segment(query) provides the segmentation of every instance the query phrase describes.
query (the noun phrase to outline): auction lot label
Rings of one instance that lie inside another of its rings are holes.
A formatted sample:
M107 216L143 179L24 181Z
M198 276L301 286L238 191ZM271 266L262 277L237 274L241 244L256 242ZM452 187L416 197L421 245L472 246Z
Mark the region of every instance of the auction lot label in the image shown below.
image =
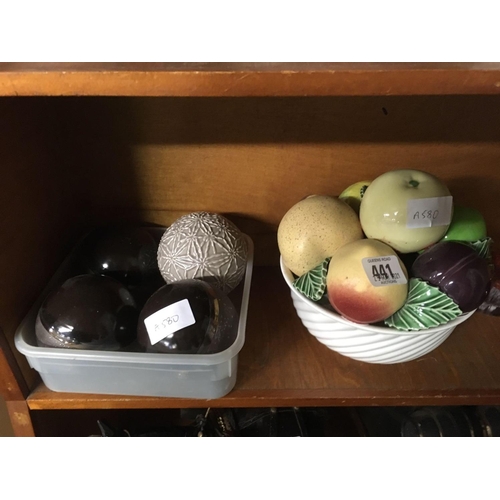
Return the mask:
M407 283L406 277L396 256L392 255L390 256L371 257L362 259L362 265L371 284L376 287Z
M194 324L196 321L189 303L188 299L184 299L161 309L144 319L144 322L152 345L154 345L166 337L171 338L175 332L181 329Z
M445 226L450 224L452 215L453 196L446 196L444 197L439 197L416 199L408 200L407 205L407 228L421 228L437 226Z

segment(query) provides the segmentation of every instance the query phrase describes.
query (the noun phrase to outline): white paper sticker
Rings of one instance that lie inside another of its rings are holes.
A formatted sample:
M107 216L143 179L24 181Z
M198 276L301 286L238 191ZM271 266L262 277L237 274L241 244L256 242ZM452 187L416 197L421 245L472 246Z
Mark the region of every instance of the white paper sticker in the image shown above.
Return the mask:
M437 226L444 226L449 225L451 221L453 200L452 196L446 196L442 197L438 197L418 199L412 199L407 202L407 228L421 228Z
M371 257L362 259L362 265L371 284L376 287L398 284L403 284L407 283L406 277L396 256L392 255L390 256Z
M189 303L187 298L161 309L143 320L144 321L152 346L166 337L172 337L175 332L188 326L195 324L195 319Z

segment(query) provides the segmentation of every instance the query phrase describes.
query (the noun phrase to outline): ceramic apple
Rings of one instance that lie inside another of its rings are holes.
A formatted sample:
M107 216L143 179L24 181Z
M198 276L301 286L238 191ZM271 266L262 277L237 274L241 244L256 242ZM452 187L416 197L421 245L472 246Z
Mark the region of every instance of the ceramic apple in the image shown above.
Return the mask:
M491 275L487 260L479 256L475 250L468 244L454 241L444 241L436 244L423 252L415 261L411 270L412 276L419 278L438 288L452 299L464 313L469 312L479 307L486 298L490 289Z
M362 239L343 246L335 252L330 261L327 277L327 294L330 304L344 317L354 322L361 323L376 323L389 317L402 307L405 302L408 291L408 275L404 264L393 249L381 241L369 239Z
M289 209L280 222L277 235L279 249L285 265L296 275L300 276L322 263L327 258L332 256L339 247L363 237L360 222L354 210L346 203L336 197L323 195L314 195L301 200Z
M351 185L347 188L339 195L339 199L344 201L355 210L355 212L359 214L359 212L361 201L368 186L370 185L371 181L360 181Z
M360 220L363 231L367 237L381 240L399 252L404 253L417 252L441 240L449 228L453 211L452 197L449 190L441 180L431 174L417 170L393 170L385 173L374 179L365 192L360 205Z
M472 242L481 240L487 237L487 232L485 220L481 213L477 210L472 208L454 205L454 208L452 220L448 230L443 238L446 241L459 241Z

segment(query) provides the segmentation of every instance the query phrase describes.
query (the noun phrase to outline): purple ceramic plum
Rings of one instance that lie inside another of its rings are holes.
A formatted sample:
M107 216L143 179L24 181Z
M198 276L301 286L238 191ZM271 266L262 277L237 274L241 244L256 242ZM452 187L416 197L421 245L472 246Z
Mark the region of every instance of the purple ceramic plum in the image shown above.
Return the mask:
M467 244L451 241L445 241L436 244L423 252L415 261L411 269L411 276L421 279L438 288L455 302L463 312L469 312L479 307L487 296L490 288L491 278L487 261L479 256L475 250Z

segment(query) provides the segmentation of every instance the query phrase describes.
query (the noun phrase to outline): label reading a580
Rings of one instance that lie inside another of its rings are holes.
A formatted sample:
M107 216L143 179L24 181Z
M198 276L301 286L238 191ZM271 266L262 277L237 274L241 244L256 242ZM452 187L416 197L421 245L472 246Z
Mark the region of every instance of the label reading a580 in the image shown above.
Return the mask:
M452 214L453 200L452 196L437 197L418 199L412 199L407 202L407 227L411 229L449 225L451 220Z
M366 274L371 284L376 287L407 283L407 280L397 257L392 255L392 256L371 257L362 259L362 264Z
M172 336L177 331L188 326L193 325L196 321L190 306L188 299L184 299L159 310L143 320L152 345L157 343L166 337Z

